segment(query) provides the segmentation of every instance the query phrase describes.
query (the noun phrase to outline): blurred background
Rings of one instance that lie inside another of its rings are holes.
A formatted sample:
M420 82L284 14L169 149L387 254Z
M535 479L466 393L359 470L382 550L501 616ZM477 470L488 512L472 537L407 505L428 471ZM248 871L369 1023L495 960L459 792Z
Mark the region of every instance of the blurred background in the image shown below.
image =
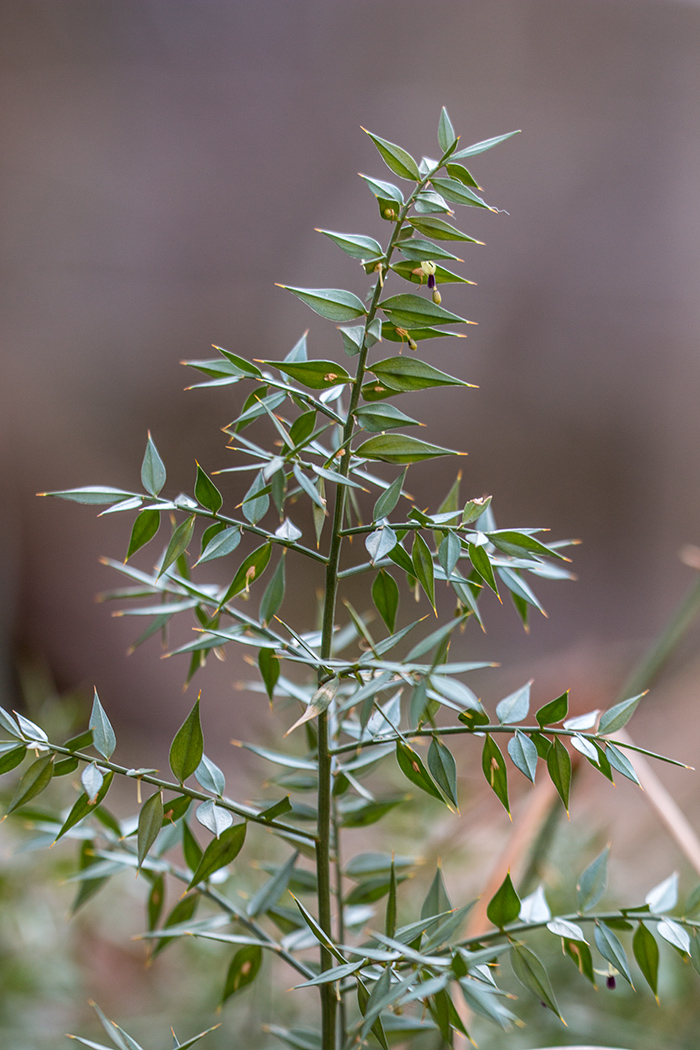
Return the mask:
M45 665L59 690L97 688L114 721L134 733L134 765L144 730L172 735L191 701L182 699L183 663L160 663L156 640L123 659L137 629L94 603L94 594L117 582L98 556L123 556L130 528L124 515L94 521L90 509L35 498L35 492L99 482L129 488L136 486L148 427L166 463L172 494L194 483L194 455L209 472L231 464L219 429L235 415L240 389L182 392L194 377L177 363L184 358L207 358L213 342L247 357L282 357L309 325L311 355L333 355L332 329L273 283L366 289L362 272L313 227L386 235L373 199L355 173L387 174L361 124L418 154L435 152L439 106L446 105L464 144L519 128L524 132L471 165L487 199L509 214L468 213L461 224L486 246L467 246L463 272L477 287L443 289L443 305L478 322L465 341L430 343L430 360L480 387L423 399L427 439L468 450L462 495L492 494L499 526L548 526L553 538L578 537L574 566L579 582L540 587L549 619L535 618L527 637L513 610L490 609L486 636L467 632L464 651L501 661L504 690L535 674L544 701L570 684L578 687L582 708L610 702L632 663L663 625L694 579L677 552L700 541L700 186L700 5L664 0L192 0L7 0L0 7L2 358L0 362L0 630L5 707L18 703L18 665ZM692 718L696 698L695 631L676 659L680 677L667 676L635 732L697 760L700 741L679 725L666 728L669 709ZM255 710L232 686L244 671L231 660L212 672L210 724L231 735L231 720L255 722ZM416 497L450 487L451 464L411 469Z

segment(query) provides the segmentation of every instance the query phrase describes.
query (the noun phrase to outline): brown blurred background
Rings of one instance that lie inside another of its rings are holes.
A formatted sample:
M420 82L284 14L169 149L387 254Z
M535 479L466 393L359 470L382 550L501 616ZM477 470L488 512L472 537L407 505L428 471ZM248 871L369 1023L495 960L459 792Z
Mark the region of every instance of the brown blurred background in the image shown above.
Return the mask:
M150 724L157 701L172 699L180 716L183 663L160 664L155 641L125 662L123 652L138 628L93 605L94 593L117 582L97 557L124 553L129 525L120 515L94 522L91 510L33 497L40 490L94 483L136 486L148 426L169 468L169 492L192 487L195 456L210 471L231 463L218 429L233 416L240 390L181 392L192 378L177 361L210 355L211 342L251 357L281 357L309 324L311 354L336 353L333 331L272 282L365 289L356 264L313 231L314 225L385 236L372 198L354 172L387 175L360 123L419 154L435 152L438 111L444 103L465 143L522 127L524 133L472 163L487 198L510 215L466 214L462 225L487 246L469 248L464 272L478 287L444 291L444 305L478 321L467 342L430 344L430 360L480 385L480 390L425 398L428 439L468 449L464 496L492 492L499 525L549 525L554 537L579 536L574 563L580 582L539 588L551 619L536 618L526 639L513 611L489 610L487 639L473 633L462 644L472 653L522 665L571 648L605 650L622 669L638 643L658 630L691 579L676 555L681 544L700 541L700 316L697 287L700 264L700 7L666 0L293 0L6 0L0 8L2 251L2 314L0 575L5 695L13 701L13 652L45 657L61 688L97 683L105 704L139 726ZM438 468L413 472L413 491L427 500ZM215 679L227 691L241 669L229 662ZM438 484L441 493L450 483L448 463Z

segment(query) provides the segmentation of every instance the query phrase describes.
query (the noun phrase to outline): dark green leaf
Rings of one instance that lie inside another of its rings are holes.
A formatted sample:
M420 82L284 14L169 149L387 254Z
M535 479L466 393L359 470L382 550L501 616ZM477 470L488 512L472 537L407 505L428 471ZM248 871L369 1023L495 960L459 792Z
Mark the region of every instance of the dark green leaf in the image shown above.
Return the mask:
M625 951L619 939L609 926L599 920L594 927L594 937L596 946L603 957L614 966L633 988L631 976Z
M56 842L73 827L90 814L95 813L97 808L106 796L114 776L113 771L107 771L96 797L92 803L85 792L80 795L74 804L56 836Z
M7 814L11 813L41 793L48 785L52 779L54 755L47 755L38 759L29 766L18 785L7 809Z
M567 691L552 701L543 706L537 711L535 716L537 721L540 726L553 725L564 720L567 716L568 712L568 703L569 691Z
M564 952L574 963L581 974L589 980L594 987L596 983L591 951L589 946L585 943L564 938L563 942Z
M508 872L500 887L490 901L487 907L487 917L492 924L500 929L517 920L520 912L521 903Z
M507 776L505 760L498 746L490 735L487 733L482 752L482 768L485 777L506 810L510 814L508 795Z
M156 534L159 528L161 515L159 511L155 509L146 509L139 514L135 520L133 526L126 556L127 561L132 555L151 540Z
M406 150L362 128L373 141L384 161L391 170L400 177L412 181L420 182L420 176L416 162Z
M447 172L450 178L458 180L464 185L474 189L481 189L467 168L460 164L456 163L450 163L446 165Z
M221 347L215 346L213 348L219 351L229 364L236 370L243 375L251 376L257 378L261 378L261 372L254 364L244 359Z
M577 892L578 907L581 912L586 912L595 907L604 895L607 883L607 865L610 847L606 846L598 856L583 872L576 888Z
M458 813L459 809L457 798L456 767L455 761L450 751L437 737L433 736L428 753L428 767L433 777L446 797Z
M397 434L381 434L364 441L355 451L356 455L367 459L378 460L396 464L407 464L435 458L447 455L464 455L456 451L427 443L407 435Z
M270 701L272 701L275 687L280 675L280 667L279 660L271 649L267 648L261 648L258 657L258 666Z
M561 1015L546 970L537 956L528 949L522 946L516 945L513 949L510 957L514 973L520 982L527 988L561 1020Z
M441 218L421 216L419 219L415 216L409 219L410 224L421 233L436 240L460 241L481 244L482 242L476 240Z
M281 606L285 592L285 559L282 555L264 593L260 607L260 622L265 626L270 622Z
M380 496L377 500L373 509L373 520L377 521L389 515L395 508L400 498L402 489L406 474L405 469L389 486Z
M549 774L552 781L557 790L568 813L570 787L571 781L571 759L568 751L557 736L547 754L546 762Z
M399 740L396 744L396 756L399 767L408 779L426 793L443 802L442 795L419 756L410 746Z
M397 913L397 883L395 862L392 855L389 882L389 891L385 914L385 934L390 937L394 937L396 929Z
M432 554L420 532L415 532L412 551L412 561L414 569L414 574L420 583L434 610L435 607L434 572Z
M138 851L138 863L139 869L162 827L164 810L161 791L157 790L154 794L149 797L143 805L139 814L137 837Z
M293 807L287 794L283 799L263 810L261 810L259 815L266 821L271 821L284 814L290 812Z
M367 312L361 300L351 292L342 289L328 288L301 288L282 285L277 285L291 292L299 298L315 312L325 318L340 323L345 323ZM276 362L262 362L268 364L274 364L279 367Z
M196 517L192 515L187 518L174 530L166 551L158 576L162 576L171 565L185 552L193 534Z
M228 969L221 1001L225 1002L235 993L241 990L254 981L261 967L263 954L260 945L246 945L238 950L233 957Z
M144 487L150 495L157 497L166 482L166 470L149 431L147 440L147 444L141 470L141 480Z
M467 386L471 385L439 370L417 358L399 356L382 360L371 365L369 367L383 385L391 390L398 392L418 390L436 386L458 385Z
M200 719L199 706L200 702L198 698L189 714L175 736L170 749L169 759L171 770L181 784L195 772L201 761L203 752L203 738Z
M194 915L201 898L199 893L194 893L180 899L167 916L162 928L163 932L170 927L177 926L191 919ZM157 940L153 948L151 958L153 958L161 952L168 944L172 942L173 938L165 936Z
M210 510L215 513L219 510L223 502L223 498L220 492L201 467L197 462L197 474L194 491L195 497L200 505Z
M148 930L151 931L155 928L159 920L165 900L165 889L164 878L162 874L158 874L153 879L152 885L147 904Z
M314 430L316 417L316 410L312 409L299 415L292 425L289 432L295 447L301 445L310 437Z
M640 921L633 937L633 949L635 958L646 981L658 1001L657 991L659 959L659 948L653 935L644 924Z
M242 562L231 583L221 604L224 605L237 595L243 591L247 593L252 583L262 575L269 561L271 552L271 543L266 543L257 548Z
M232 862L241 850L245 839L247 823L243 822L228 828L221 835L210 842L203 854L199 864L189 884L188 889L209 878L213 873Z
M92 732L92 741L97 751L109 761L116 747L116 736L112 726L100 702L96 689L95 688L89 727Z
M603 713L600 719L598 733L603 735L615 732L622 728L629 720L632 716L639 702L647 692L643 692L614 706L607 711Z
M498 597L498 589L490 560L484 546L468 543L468 549L469 557L473 567L478 575L490 588Z
M4 752L0 757L0 775L9 772L18 766L23 760L27 751L26 745L22 744Z
M406 329L412 329L456 323L466 323L464 318L451 312L436 304L430 299L424 298L413 293L401 293L381 301L378 306L394 324Z
M394 631L399 598L398 586L392 575L382 569L376 577L372 586L372 598L376 608L390 632Z

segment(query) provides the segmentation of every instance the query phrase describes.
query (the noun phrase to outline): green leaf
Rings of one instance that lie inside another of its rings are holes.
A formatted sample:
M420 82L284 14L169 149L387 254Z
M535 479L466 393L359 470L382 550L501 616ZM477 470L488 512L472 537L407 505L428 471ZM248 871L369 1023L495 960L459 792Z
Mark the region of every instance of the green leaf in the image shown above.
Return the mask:
M509 871L501 885L490 901L487 907L487 917L492 924L500 929L517 920L520 912L521 902L512 882Z
M467 168L457 163L450 163L446 165L447 172L450 177L459 181L470 188L477 189L481 189Z
M269 361L265 363L273 366L296 381L311 389L323 390L342 383L347 383L351 381L350 375L341 365L331 360L317 360L294 362L281 362Z
M197 474L194 491L195 497L200 505L210 510L216 514L223 504L223 497L217 488L197 462Z
M284 736L288 735L293 731L300 726L316 718L327 709L335 696L339 685L339 678L333 677L319 687L313 695L306 709L302 715L290 728Z
M170 767L177 780L182 783L195 772L202 759L203 749L203 737L200 719L200 701L198 697L192 709L173 739L169 754Z
M548 752L546 760L550 778L557 790L568 813L572 766L569 752L558 737L555 737L552 746Z
M205 1036L220 1027L219 1023L189 1039L182 1043L177 1042L174 1050L187 1050Z
M431 606L435 609L434 575L434 569L431 551L418 530L414 535L412 551L412 561L414 569L414 573L430 602Z
M56 836L57 841L83 819L91 813L95 813L97 808L106 796L114 776L113 771L108 771L104 777L98 793L92 802L84 791L78 798L74 804Z
M413 293L402 293L380 301L379 307L394 324L406 329L412 329L454 323L466 323L465 319L448 311L436 304L430 299L424 298Z
M639 780L632 764L623 752L608 741L605 753L610 765L611 766L634 783L641 787Z
M604 895L607 883L607 866L610 849L608 845L584 871L576 887L577 893L578 907L581 912L588 912L597 905Z
M633 937L633 948L634 956L645 979L658 1001L657 987L658 983L659 949L654 936L644 924L640 921Z
M404 470L377 499L372 512L373 521L377 521L389 515L395 508L400 498L406 474L406 470Z
M486 734L482 755L482 767L485 778L492 788L506 810L510 814L508 795L507 776L505 760L498 746L490 734Z
M372 587L372 598L376 608L390 632L394 631L399 600L399 589L392 575L381 569L374 581Z
M428 767L434 779L456 812L460 812L457 798L456 765L454 758L448 748L439 740L437 736L433 736L428 753Z
M167 916L162 928L163 932L170 927L177 926L191 919L195 913L201 897L199 893L194 893L180 899ZM171 937L164 936L158 939L153 948L151 958L153 958L161 952L174 939Z
M598 733L604 735L615 732L624 727L632 716L640 700L646 695L646 691L622 702L617 704L602 714L599 724Z
M470 384L439 370L417 358L398 356L385 359L368 366L371 371L383 385L393 391L400 392L417 390L440 386L470 386Z
M25 744L21 744L3 753L0 757L0 775L9 772L18 766L23 760L27 752L27 748Z
M204 545L203 552L195 565L201 564L222 557L231 553L237 548L240 543L242 536L241 528L237 526L232 526L213 533Z
M496 714L501 724L511 724L519 722L525 719L529 711L531 681L499 702L496 708Z
M438 127L438 143L444 155L454 144L458 140L445 106L442 106Z
M587 943L572 940L564 938L563 943L564 953L572 960L581 974L589 980L595 988L596 983L591 950Z
M372 140L389 169L400 177L415 182L421 181L417 164L411 155L399 146L392 143L362 128Z
M355 414L358 423L369 432L378 433L406 425L422 425L417 421L392 405L388 404L372 404L359 407Z
M378 200L380 204L380 209L384 202L394 207L394 212L398 212L394 205L404 206L404 199L401 191L395 184L367 176L360 173L360 177L364 179L371 191Z
M160 512L155 509L145 509L135 519L131 534L126 557L126 561L138 550L149 542L157 533L159 528L161 516Z
M273 651L268 648L261 648L258 657L258 665L262 679L266 689L269 700L272 702L275 687L280 675L280 666L279 661Z
M138 867L140 868L149 851L162 827L164 810L161 791L157 790L154 794L150 796L142 806L139 815L137 836L138 856Z
M528 949L522 946L516 945L513 949L510 957L514 973L520 982L528 989L547 1007L561 1020L561 1015L546 970L537 956Z
M270 503L267 484L263 472L260 471L249 488L241 504L242 511L247 520L254 525L266 514Z
M260 622L265 626L270 622L281 606L285 592L285 559L282 555L262 597L260 608Z
M482 545L478 545L470 542L468 545L468 552L470 560L475 571L478 575L489 587L498 597L498 589L490 560L486 551Z
M462 453L425 442L407 435L399 434L381 434L365 441L356 449L354 454L360 457L397 464L405 464L422 461L448 455L464 455Z
M134 495L124 490L106 486L84 486L76 489L46 492L37 494L43 496L51 496L83 504L92 505L115 504L130 498Z
M632 981L625 951L619 939L609 926L599 920L595 923L594 936L596 946L603 957L614 966L617 971L627 980L630 986L634 987Z
M430 216L414 217L409 218L410 225L427 236L437 240L459 241L479 244L483 243L476 240L441 218Z
M568 705L569 691L567 691L555 699L542 706L536 713L535 717L540 726L553 725L564 720L567 716L568 712Z
M228 968L221 1003L226 1002L232 995L246 987L254 981L261 967L263 954L260 945L246 945L235 953Z
M141 480L144 487L150 495L157 497L165 484L166 478L166 470L149 431L147 440L147 444L141 470Z
M89 727L92 732L92 741L96 750L109 761L116 747L116 736L112 726L102 706L95 688Z
M463 149L453 155L453 159L459 159L479 154L490 149L513 136L520 133L519 130L518 130L481 141Z
M245 841L247 821L228 828L210 842L203 854L199 864L189 884L188 889L207 879L216 871L232 862L239 853Z
M345 234L323 229L316 228L316 232L324 234L337 244L345 252L355 258L363 260L382 257L384 253L381 245L373 238L365 235Z
M52 779L54 755L47 755L38 759L29 766L18 785L7 809L8 815L41 793L48 785Z
M281 285L277 285L287 290L299 298L315 312L325 318L340 323L345 323L357 317L366 313L365 307L360 299L351 292L342 289L328 288L301 288ZM262 362L268 364L274 362Z
M21 736L20 731L16 722L4 708L0 707L0 731L5 734L9 734L12 739L20 739Z
M444 801L440 791L428 772L418 754L408 745L399 740L396 743L396 756L399 767L406 777L415 785L428 794L442 802Z
M448 532L438 548L438 559L448 579L453 575L454 571L457 566L461 552L461 545L458 536L453 532Z
M538 757L537 747L530 738L521 731L517 729L506 747L511 759L518 769L534 784Z
M285 892L292 876L295 864L299 855L296 851L252 897L249 902L246 910L249 917L254 918L265 912L276 903Z
M238 570L221 603L222 606L243 591L247 593L252 583L262 575L269 561L271 552L271 543L266 543L255 549L242 563Z
M493 211L497 210L490 206L481 198L459 180L451 178L434 178L430 180L434 187L442 197L451 202L461 205L481 207Z
M159 579L173 563L185 552L193 534L196 515L191 515L182 522L174 531L169 543L161 566L158 575Z
M385 914L385 934L390 937L394 937L396 931L397 911L397 887L396 868L393 856L392 855L389 882L389 890Z

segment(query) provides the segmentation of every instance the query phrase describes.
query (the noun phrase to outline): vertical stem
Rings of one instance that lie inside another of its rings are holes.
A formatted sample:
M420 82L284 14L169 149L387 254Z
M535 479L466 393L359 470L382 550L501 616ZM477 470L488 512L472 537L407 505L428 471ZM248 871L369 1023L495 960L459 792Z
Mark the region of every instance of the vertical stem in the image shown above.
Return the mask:
M318 917L321 928L332 938L332 907L331 870L332 854L335 849L336 885L340 892L343 885L338 863L338 825L334 819L332 794L333 770L330 733L332 706L318 718L318 815L316 852ZM326 573L326 586L322 627L321 659L327 659L331 653L338 588L338 575L343 538L342 533L347 488L339 484L336 488L332 531ZM371 301L365 319L365 330L352 389L350 403L343 430L343 447L345 451L338 471L347 478L352 454L348 443L355 425L354 415L359 403L368 354L367 329L375 318L383 286L381 273L375 284ZM332 985L323 985L320 990L322 1013L322 1050L337 1050L337 999ZM417 185L400 211L386 251L385 264L386 272L405 220L416 196L442 164L443 160ZM334 965L333 957L326 947L321 947L320 960L323 971ZM346 1039L343 1009L341 1016L340 1046ZM339 891L337 906L342 912L342 897ZM342 915L339 920L339 930L342 930Z

